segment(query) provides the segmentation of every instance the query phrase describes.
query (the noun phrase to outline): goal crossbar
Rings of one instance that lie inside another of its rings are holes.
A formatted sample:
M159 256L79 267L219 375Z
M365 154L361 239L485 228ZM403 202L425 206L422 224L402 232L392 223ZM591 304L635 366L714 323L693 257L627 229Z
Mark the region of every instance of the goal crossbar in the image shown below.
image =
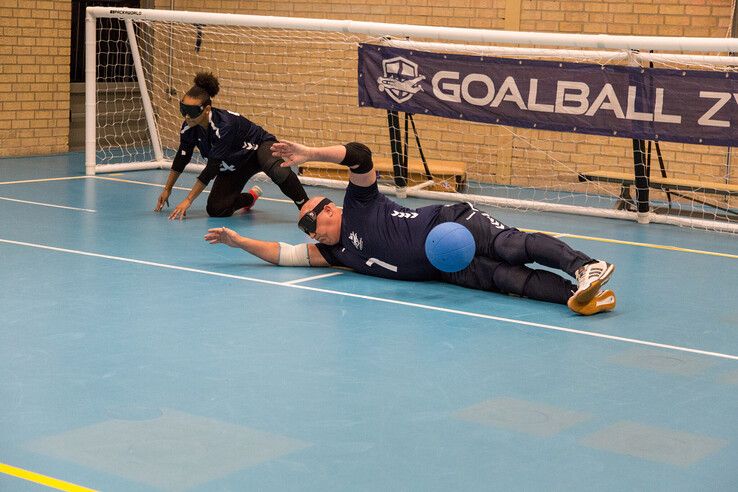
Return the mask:
M94 18L101 17L191 23L269 28L343 32L376 36L393 36L452 41L533 45L563 46L585 48L643 50L641 49L711 52L738 52L738 38L708 38L704 37L674 38L651 36L628 36L597 34L550 33L425 26L405 24L394 24L360 21L229 14L144 9L87 7L87 16Z

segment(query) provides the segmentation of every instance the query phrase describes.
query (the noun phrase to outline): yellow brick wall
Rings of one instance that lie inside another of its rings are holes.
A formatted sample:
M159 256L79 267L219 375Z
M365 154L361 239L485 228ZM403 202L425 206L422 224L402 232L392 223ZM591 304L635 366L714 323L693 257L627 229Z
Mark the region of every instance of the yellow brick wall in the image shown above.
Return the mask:
M67 0L0 0L0 156L17 155L35 155L68 151L69 119L69 69L71 29L71 2Z
M503 29L506 0L408 0L401 2L390 0L376 0L369 2L357 0L338 0L316 1L312 0L271 2L260 1L213 0L206 2L195 0L174 0L175 10L183 10L297 17L339 19L393 23L492 29ZM169 9L172 0L155 0L157 8Z
M180 10L323 18L442 26L560 32L725 37L730 29L732 0L553 1L549 0L407 0L403 2L384 0L337 0L311 1L173 0L174 9ZM0 116L4 121L0 135L2 155L14 155L65 151L68 130L68 85L70 0L0 0L2 36L0 91L4 92ZM629 140L578 136L516 130L514 137L508 130L490 125L469 125L461 122L418 117L417 122L431 158L466 161L475 176L502 183L529 184L586 168L629 168L632 164ZM387 153L386 119L380 110L370 114L356 108L353 94L336 94L336 101L354 106L331 118L335 139L359 138L364 129L373 129L369 143L378 146L381 153ZM320 133L311 126L309 114L300 115L299 108L292 106L288 114L273 115L270 121L258 121L281 136L310 139ZM700 148L691 152L700 158L692 163L674 163L687 178L708 172L718 177L725 149ZM265 107L238 107L246 102L229 100L227 86L217 102L250 115L269 110ZM662 144L665 155L680 155L685 146ZM172 0L149 0L155 7L165 9L172 7ZM176 114L176 97L166 102ZM532 177L534 167L547 171ZM479 155L479 145L486 145L486 153ZM449 141L448 135L456 135L457 141ZM243 73L249 74L249 65L244 65ZM266 86L260 79L250 82Z
M648 35L725 37L729 32L732 0L553 1L549 0L449 0L443 1L409 0L405 2L341 0L277 2L214 0L204 6L197 0L175 0L175 9L267 15L289 16L445 26L556 32ZM427 155L432 158L465 161L473 178L503 184L539 186L573 179L579 170L631 170L633 165L631 140L513 129L514 135L505 129L491 125L473 125L457 121L421 117L416 118ZM725 175L725 148L691 147L686 155L687 145L662 143L661 148L674 175L684 178L715 180ZM358 110L354 104L343 111L330 136L338 141L355 138L365 140L381 154L388 153L386 118L383 111ZM300 138L316 144L311 138L326 133L310 127L309 111L303 111L305 118L291 118L257 121L284 138ZM268 111L260 107L243 107L238 100L228 99L228 88L224 87L218 103L232 106L248 115ZM573 191L584 191L585 185L571 183L562 186ZM157 0L157 7L169 8L170 0ZM290 115L300 115L299 107L290 106ZM224 68L219 64L210 68L217 73ZM285 75L274 73L275 80ZM248 73L252 66L245 66L244 72Z
M520 18L517 30L546 32L596 33L638 35L726 37L730 29L732 0L630 0L610 1L591 0L573 1L532 0L407 0L403 2L376 0L369 2L361 0L288 1L280 2L222 0L203 2L198 0L174 0L174 9L182 10L337 19L348 19L364 21L492 29L504 29L506 12L518 9ZM168 9L172 0L155 0L157 8Z
M656 2L651 0L629 1L571 1L523 0L520 30L583 33L600 33L630 35L686 36L695 37L725 37L729 31L732 5L732 0L664 0Z

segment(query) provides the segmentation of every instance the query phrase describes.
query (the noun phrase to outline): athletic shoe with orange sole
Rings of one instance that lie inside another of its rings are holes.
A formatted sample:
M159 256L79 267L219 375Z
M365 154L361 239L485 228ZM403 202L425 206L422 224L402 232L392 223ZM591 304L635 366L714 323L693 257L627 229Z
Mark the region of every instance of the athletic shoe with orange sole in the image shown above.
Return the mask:
M616 305L616 298L614 292L611 290L599 291L589 302L584 303L580 303L575 300L575 296L573 296L568 300L567 305L572 311L581 315L587 316L607 311L610 311L614 309Z
M607 283L615 269L615 266L604 261L594 261L579 268L575 273L578 287L573 295L574 301L580 304L586 304L598 295L603 285Z

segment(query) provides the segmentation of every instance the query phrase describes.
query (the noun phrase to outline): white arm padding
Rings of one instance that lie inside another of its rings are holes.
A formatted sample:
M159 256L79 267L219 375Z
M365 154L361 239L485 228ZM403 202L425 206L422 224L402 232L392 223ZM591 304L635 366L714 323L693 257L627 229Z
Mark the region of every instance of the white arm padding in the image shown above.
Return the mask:
M310 262L309 257L307 243L295 245L279 242L279 250L278 265L283 266L310 266Z

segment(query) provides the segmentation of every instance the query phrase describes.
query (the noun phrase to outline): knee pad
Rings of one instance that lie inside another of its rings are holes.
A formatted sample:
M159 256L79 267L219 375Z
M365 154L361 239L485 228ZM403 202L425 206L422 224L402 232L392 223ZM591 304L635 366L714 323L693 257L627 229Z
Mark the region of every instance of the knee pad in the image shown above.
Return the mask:
M522 266L500 265L495 271L493 277L494 283L501 293L512 294L519 296L523 296L524 290L529 278L533 271L530 268Z
M206 209L209 216L212 217L230 217L233 213L233 211L225 209L214 209L210 207L207 207Z
M221 203L214 203L209 200L206 206L206 211L210 217L228 217L233 214L233 210L225 206Z
M513 229L509 229L498 234L494 241L493 247L494 255L512 265L521 265L531 262L530 257L526 248L526 244L529 234Z
M272 159L261 166L263 170L267 175L275 184L280 185L288 178L291 173L293 173L292 169L288 167L281 167L281 163L284 162L282 159Z

